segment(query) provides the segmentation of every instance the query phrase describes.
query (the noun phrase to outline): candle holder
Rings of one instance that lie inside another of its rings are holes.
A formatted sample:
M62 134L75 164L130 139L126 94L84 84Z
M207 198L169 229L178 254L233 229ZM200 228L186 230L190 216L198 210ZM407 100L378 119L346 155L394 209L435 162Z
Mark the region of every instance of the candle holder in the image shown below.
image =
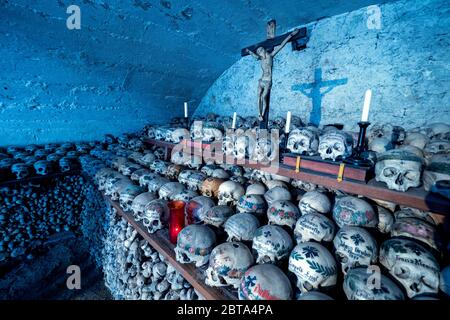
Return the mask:
M168 203L168 205L170 211L169 218L169 239L171 243L176 244L177 240L178 233L185 227L185 216L184 212L185 206L185 202L181 201L172 201Z
M359 132L357 146L354 148L352 156L349 158L344 160L344 164L345 163L358 167L369 168L373 167L373 162L365 156L365 152L367 151L367 147L365 141L366 134L367 128L370 124L370 122L364 121L358 122L360 130Z

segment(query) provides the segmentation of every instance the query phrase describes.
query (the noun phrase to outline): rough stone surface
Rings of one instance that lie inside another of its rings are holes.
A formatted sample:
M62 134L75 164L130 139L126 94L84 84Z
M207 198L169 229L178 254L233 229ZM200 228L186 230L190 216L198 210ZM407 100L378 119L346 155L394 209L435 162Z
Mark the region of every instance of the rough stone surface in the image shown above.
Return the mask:
M414 1L404 0L378 6L381 10L381 29L369 29L367 23L370 13L366 8L320 20L307 25L310 32L308 47L303 51L292 51L288 46L275 57L270 117L285 116L288 110L308 122L324 124L340 122L346 125L346 129L354 129L361 116L365 90L371 88L373 94L369 120L373 122L389 122L409 128L439 121L450 123L449 55L450 3L445 0L434 0ZM248 56L239 60L219 77L202 100L195 113L203 115L210 111L231 116L235 110L241 115L257 115L257 85L261 72L259 64L254 58ZM328 92L329 87L317 88L318 82L341 80L339 86L333 83L332 90ZM316 83L316 90L310 98L299 91L301 84L308 95L312 92L305 84Z
M0 145L89 140L98 139L106 133L118 134L139 129L147 122L165 123L173 116L181 116L183 112L183 101L190 101L192 113L207 90L218 76L239 58L241 48L265 36L265 22L272 18L277 18L280 33L296 24L310 22L324 16L331 16L377 2L373 0L333 1L324 0L274 1L261 0L249 1L205 1L191 0L181 1L135 0L131 1L113 0L109 1L99 0L72 1L64 0L0 0L0 53L1 57L0 96ZM81 30L70 30L66 28L67 8L75 3L81 8Z

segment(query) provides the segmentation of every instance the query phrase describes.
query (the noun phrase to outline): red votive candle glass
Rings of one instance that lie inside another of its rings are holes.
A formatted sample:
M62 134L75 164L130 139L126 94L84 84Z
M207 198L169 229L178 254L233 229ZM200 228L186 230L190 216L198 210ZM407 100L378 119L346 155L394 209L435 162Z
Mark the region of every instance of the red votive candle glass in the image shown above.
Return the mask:
M184 228L185 224L185 217L184 213L185 209L185 202L181 201L172 201L167 204L170 210L169 221L169 239L171 243L176 244L177 240L178 233Z

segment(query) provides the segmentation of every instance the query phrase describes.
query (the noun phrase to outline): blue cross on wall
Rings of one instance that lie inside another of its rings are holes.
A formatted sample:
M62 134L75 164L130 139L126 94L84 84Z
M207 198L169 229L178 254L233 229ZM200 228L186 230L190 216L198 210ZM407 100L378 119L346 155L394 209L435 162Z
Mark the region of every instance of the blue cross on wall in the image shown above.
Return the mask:
M322 108L321 110L322 98L323 96L328 93L337 86L347 84L348 78L339 79L335 80L322 81L322 68L315 69L314 83L297 84L292 86L292 91L299 91L306 96L312 100L312 110L310 116L310 123L317 126L320 124L321 118ZM321 91L322 88L327 88L323 91Z

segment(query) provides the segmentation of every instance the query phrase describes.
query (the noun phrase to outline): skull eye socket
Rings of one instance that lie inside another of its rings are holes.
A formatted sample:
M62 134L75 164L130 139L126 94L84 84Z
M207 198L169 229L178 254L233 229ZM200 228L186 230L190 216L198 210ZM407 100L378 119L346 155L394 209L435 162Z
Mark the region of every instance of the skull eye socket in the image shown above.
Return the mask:
M411 180L416 180L418 176L418 173L420 172L411 171L407 171L404 176L406 179Z
M333 147L336 151L341 152L343 151L343 146L339 143L335 143Z
M397 169L392 167L388 167L383 170L383 175L386 177L392 177L398 173Z

